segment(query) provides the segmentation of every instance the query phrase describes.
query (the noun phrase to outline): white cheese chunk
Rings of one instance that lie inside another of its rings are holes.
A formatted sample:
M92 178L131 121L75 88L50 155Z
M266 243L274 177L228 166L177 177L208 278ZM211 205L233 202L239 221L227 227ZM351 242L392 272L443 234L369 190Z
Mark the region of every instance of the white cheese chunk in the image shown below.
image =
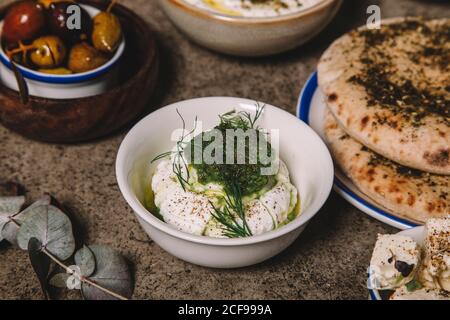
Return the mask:
M253 235L257 235L265 233L275 229L277 225L276 221L274 220L272 216L266 208L262 203L262 202L258 200L254 200L245 205L246 219L247 224Z
M172 162L169 160L164 160L159 163L152 178L151 184L153 192L156 194L160 192L162 190L167 189L169 185L173 184L176 182L172 179L174 178Z
M211 213L213 209L207 197L183 190L180 186L176 185L167 189L167 194L171 196L155 196L155 204L159 207L161 216L162 216L165 222L174 226L181 231L196 235L202 235L208 223L212 216Z
M417 243L409 237L398 235L379 235L374 249L370 265L371 285L373 289L383 290L388 289L395 289L404 285L413 279L420 261L420 249Z
M446 290L450 292L450 217L437 219L429 219L426 224L425 255L424 263L421 274L421 280L426 287Z
M279 224L286 221L288 217L289 213L291 213L295 207L297 195L297 190L289 183L281 183L276 186L261 197L260 200L267 209L276 223Z

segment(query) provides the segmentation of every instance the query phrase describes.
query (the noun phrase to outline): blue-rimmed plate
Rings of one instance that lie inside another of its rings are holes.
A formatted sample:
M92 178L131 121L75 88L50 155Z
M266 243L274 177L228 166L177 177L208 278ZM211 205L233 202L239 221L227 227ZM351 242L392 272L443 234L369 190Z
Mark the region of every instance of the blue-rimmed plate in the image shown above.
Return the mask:
M335 181L334 188L336 192L353 205L370 216L380 221L402 230L412 228L419 225L417 222L403 218L391 211L378 204L368 197L361 193L355 185L338 169L335 170ZM324 139L324 123L326 107L324 96L318 88L317 73L315 72L310 77L306 83L300 95L297 111L297 116L309 125Z
M410 237L415 241L421 246L423 246L424 245L425 227L421 226L423 227L417 227L400 232L397 234L409 237ZM370 284L375 282L370 278L371 276L369 273L368 278L368 279L369 300L387 300L389 297L389 292L380 290L372 289Z

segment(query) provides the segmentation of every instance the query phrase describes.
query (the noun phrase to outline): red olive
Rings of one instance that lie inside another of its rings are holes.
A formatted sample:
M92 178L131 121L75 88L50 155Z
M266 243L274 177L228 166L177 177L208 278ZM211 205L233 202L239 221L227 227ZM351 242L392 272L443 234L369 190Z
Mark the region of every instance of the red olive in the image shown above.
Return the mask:
M41 6L34 1L26 0L17 3L10 8L7 13L4 20L3 33L2 38L8 43L17 43L23 41L28 41L34 39L41 33L45 26L45 17Z
M54 2L49 5L47 12L47 22L50 32L67 42L73 44L88 39L92 31L92 20L88 13L80 6L72 2L65 1L61 2ZM68 10L70 6L76 6L81 14L80 21L80 28L69 29L70 25L67 25L68 19L76 12Z

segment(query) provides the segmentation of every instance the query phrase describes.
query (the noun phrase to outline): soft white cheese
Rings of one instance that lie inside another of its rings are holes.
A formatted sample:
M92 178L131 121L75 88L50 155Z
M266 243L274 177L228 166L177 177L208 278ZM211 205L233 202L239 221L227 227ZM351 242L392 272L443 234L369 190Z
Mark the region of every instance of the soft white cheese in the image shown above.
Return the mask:
M159 163L151 180L151 188L154 193L155 197L155 203L158 208L165 197L167 192L171 192L171 191L176 185L173 172L172 165L171 161L167 160Z
M291 208L291 201L292 197L296 197L297 190L289 183L281 183L276 186L261 197L260 200L264 206L268 211L276 223L279 224L287 220L289 212L292 212L293 208Z
M267 209L260 200L253 200L245 205L246 220L247 224L253 235L259 235L273 230L277 227L277 223Z
M279 161L279 167L277 175L277 181L279 182L283 182L290 183L290 177L289 172L286 165L283 161Z
M420 248L416 242L409 237L398 235L378 235L378 239L375 246L370 265L371 285L373 289L383 290L388 289L395 289L404 285L413 279L420 261Z
M214 184L202 185L197 182L195 171L190 172L193 183L188 190L183 190L173 171L172 158L160 161L152 178L151 186L154 196L155 205L159 208L160 214L165 222L172 225L181 231L197 235L203 235L211 237L223 238L223 226L215 220L213 216L214 210L210 202L216 203L223 194L223 189L220 185ZM279 171L276 177L277 183L274 187L262 194L259 198L244 198L244 205L247 224L253 235L263 234L277 228L279 224L286 222L288 216L294 209L298 200L297 190L289 181L289 173L285 164L280 161ZM242 224L242 220L237 222Z
M204 232L204 235L209 237L218 238L228 238L223 234L223 230L219 222L218 222L214 219L210 219L210 220L208 223Z
M422 282L426 287L433 288L442 289L450 291L450 217L437 219L429 219L426 224L425 256L423 267L420 274Z
M183 190L179 184L175 179L171 160L164 160L158 165L155 173L152 179L152 187L155 197L155 204L159 209L164 221L172 225L181 231L197 235L202 235L205 229L207 224L211 218L211 212L212 208L207 197L203 195Z
M320 2L320 0L278 0L266 1L266 3L255 3L250 0L184 0L187 2L198 7L212 11L232 15L248 17L271 17L295 13L309 8Z
M416 290L411 292L407 290L407 288L403 286L395 291L395 292L390 298L390 300L450 300L450 293L446 291L441 290L424 288Z
M171 193L160 202L159 206L160 212L166 222L174 226L181 231L196 235L202 235L208 222L211 218L212 207L208 198L202 195L184 191L181 187L178 186L173 188Z

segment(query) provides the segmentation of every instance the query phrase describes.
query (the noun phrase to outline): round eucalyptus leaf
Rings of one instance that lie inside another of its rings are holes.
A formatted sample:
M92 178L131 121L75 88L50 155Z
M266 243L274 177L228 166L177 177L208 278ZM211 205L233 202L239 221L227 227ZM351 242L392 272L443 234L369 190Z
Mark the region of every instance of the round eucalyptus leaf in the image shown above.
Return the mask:
M31 212L36 208L43 205L51 205L51 196L45 195L24 210L18 214L14 216L14 221L17 223L13 223L11 220L7 221L7 222L1 230L1 236L6 240L12 244L18 247L17 238L17 234L19 230L19 226L22 225L23 221L27 215Z
M11 221L9 218L3 226L1 226L1 220L0 223L1 231L0 240L6 240L12 244L16 246L17 246L17 233L19 229L19 226ZM16 219L14 221L18 222Z
M8 223L10 220L9 215L0 213L0 242L4 240L5 239L3 235L3 231L5 227Z
M10 197L0 197L0 241L3 241L5 239L9 241L8 237L4 236L4 230L11 220L11 216L18 214L25 202L25 196L12 196Z
M70 275L67 273L60 273L55 275L50 279L49 284L54 287L64 289L68 288L67 287L67 280L69 279Z
M96 263L95 258L93 253L87 246L83 246L83 248L82 248L76 252L74 259L77 266L80 267L81 274L86 277L87 277L91 276L94 272L96 267Z
M33 208L25 218L19 230L17 237L18 244L21 249L26 250L28 246L28 241L32 238L38 239L46 250L59 259L63 261L71 257L75 249L75 241L72 230L72 225L70 219L59 209L51 205L44 205Z
M42 243L36 238L33 237L29 240L27 249L30 261L33 268L35 272L41 286L42 291L46 299L48 299L48 289L47 280L51 262L50 258L42 252Z
M119 253L112 249L104 246L94 245L89 246L95 257L96 265L96 269L90 279L99 285L111 291L121 295L127 298L131 297L133 290L133 283L127 262ZM112 300L116 298L92 286L87 283L83 282L82 287L82 293L84 298L88 300Z
M23 211L19 214L25 214L34 209L38 207L46 205L50 205L52 200L50 196L49 195L45 195L43 196L28 207Z
M14 215L20 212L21 209L25 202L25 197L23 196L13 196L11 197L0 197L0 213L6 213L4 214Z

